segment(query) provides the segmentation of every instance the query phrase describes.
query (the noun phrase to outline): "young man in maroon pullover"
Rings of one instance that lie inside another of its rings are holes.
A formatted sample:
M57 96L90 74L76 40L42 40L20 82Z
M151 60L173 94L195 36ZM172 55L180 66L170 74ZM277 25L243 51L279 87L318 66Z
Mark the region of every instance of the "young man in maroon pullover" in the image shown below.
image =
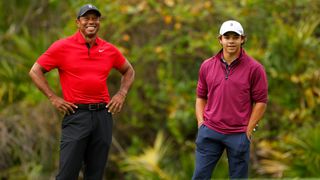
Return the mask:
M242 46L245 41L245 36L244 31L240 23L234 20L230 20L225 22L221 25L219 39L222 49L218 54L204 61L200 68L197 88L196 109L196 115L199 127L196 142L196 158L194 174L192 179L210 179L213 171L225 148L226 149L229 167L229 175L231 179L244 179L248 178L248 172L251 137L253 130L265 112L268 95L267 77L263 66L251 57L247 55Z

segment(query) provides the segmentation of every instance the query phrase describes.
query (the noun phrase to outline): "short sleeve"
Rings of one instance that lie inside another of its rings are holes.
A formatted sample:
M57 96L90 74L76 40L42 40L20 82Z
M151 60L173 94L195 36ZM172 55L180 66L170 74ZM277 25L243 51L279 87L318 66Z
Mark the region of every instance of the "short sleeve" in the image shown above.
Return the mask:
M58 41L54 43L37 59L37 63L41 65L45 70L49 71L55 68L59 67L59 60L63 59L62 54L62 49L63 51L62 43L61 45L60 41Z
M119 50L118 50L114 45L113 48L112 48L114 52L113 55L113 67L117 69L120 69L123 64L124 64L126 60L125 58Z
M268 99L268 86L267 77L264 68L261 66L257 66L259 67L255 69L253 73L253 76L251 82L251 90L252 88L251 94L253 101L257 103L258 102L267 103Z

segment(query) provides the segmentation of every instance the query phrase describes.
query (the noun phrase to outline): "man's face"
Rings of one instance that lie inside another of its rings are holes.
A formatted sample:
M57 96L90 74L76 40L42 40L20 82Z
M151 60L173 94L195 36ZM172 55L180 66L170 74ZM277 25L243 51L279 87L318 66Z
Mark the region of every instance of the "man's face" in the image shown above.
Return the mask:
M232 54L238 52L240 49L241 45L244 41L244 36L241 36L234 32L228 32L223 35L219 37L219 41L225 51Z
M100 17L93 11L89 11L86 13L78 19L76 20L78 28L82 34L86 37L91 38L95 36L99 30L100 24Z

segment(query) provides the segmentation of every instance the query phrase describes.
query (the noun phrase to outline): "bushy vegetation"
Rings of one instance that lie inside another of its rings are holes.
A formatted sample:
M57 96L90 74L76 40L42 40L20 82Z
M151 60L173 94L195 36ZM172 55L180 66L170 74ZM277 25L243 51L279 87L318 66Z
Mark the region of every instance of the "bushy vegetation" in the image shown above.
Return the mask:
M211 0L196 1L188 0L126 0L120 1L106 0L84 1L34 0L24 1L12 0L0 2L0 83L0 177L4 179L53 179L57 170L61 115L55 111L48 101L31 82L27 74L33 63L55 40L71 35L76 31L75 20L78 8L85 3L93 3L100 9L103 15L100 31L100 36L118 47L133 65L136 71L136 80L127 98L126 104L121 114L115 116L113 144L105 174L106 179L190 179L193 172L195 141L197 127L194 112L195 92L199 67L202 62L220 50L217 37L220 24L225 20L234 19L241 22L247 35L247 41L244 46L247 52L263 64L267 72L269 84L269 97L268 108L264 118L259 125L259 130L255 133L252 148L250 178L296 178L319 177L320 161L320 75L320 1L309 0L275 1L271 3L263 0L233 0L229 1ZM224 156L212 176L216 178L228 178L227 162ZM112 72L108 82L111 93L115 92L119 86L119 74ZM57 71L47 74L51 87L60 93Z

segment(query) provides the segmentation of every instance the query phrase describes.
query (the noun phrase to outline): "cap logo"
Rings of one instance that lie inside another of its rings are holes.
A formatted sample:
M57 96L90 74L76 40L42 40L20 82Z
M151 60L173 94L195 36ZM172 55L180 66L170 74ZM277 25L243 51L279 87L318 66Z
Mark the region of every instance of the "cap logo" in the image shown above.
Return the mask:
M233 23L230 23L230 26L233 26Z
M93 8L92 5L89 5L88 4L89 8Z

